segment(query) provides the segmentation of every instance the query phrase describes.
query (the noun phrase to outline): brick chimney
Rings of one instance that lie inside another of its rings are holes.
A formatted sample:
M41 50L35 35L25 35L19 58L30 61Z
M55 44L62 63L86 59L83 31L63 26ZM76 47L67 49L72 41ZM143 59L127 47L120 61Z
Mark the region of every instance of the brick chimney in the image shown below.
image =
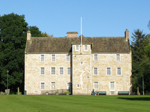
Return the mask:
M67 37L78 37L78 32L67 32Z
M125 35L126 41L130 40L129 39L129 32L126 28Z
M27 40L31 40L31 32L29 31L27 31Z

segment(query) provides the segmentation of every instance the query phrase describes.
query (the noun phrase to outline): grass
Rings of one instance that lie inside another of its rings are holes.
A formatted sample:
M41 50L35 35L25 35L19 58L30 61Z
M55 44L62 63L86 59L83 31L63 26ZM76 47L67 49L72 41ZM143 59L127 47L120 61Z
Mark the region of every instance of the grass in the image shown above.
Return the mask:
M150 112L150 96L65 96L67 95L61 96L53 96L49 95L43 96L39 96L17 95L0 95L0 112L55 112L53 111L58 112L147 112L149 111Z

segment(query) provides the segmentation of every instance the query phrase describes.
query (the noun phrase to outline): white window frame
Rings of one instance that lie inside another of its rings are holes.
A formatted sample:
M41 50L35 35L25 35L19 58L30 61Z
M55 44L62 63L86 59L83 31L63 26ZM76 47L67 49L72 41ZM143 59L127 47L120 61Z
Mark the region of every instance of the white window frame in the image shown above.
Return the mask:
M107 67L106 70L106 74L107 76L111 76L112 72L111 67ZM109 75L107 69L110 68L110 73Z
M59 75L63 75L64 75L64 67L63 67L59 67ZM61 68L62 68L62 74L61 73Z
M67 75L71 75L71 67L69 67L67 68ZM68 71L70 71L68 72ZM70 74L69 73L70 72ZM70 69L70 70L69 70Z
M52 54L51 57L51 61L54 62L56 61L56 54ZM54 55L54 59L53 61L53 57Z
M77 84L76 87L79 88L80 88L80 84Z
M41 62L44 62L45 61L45 55L44 54L41 54ZM43 56L43 58L42 57ZM43 59L43 60L42 59Z
M75 51L79 51L80 46L78 45L76 45L75 46ZM78 46L78 50L77 47L77 46Z
M95 81L93 84L93 88L96 89L100 88L99 87L99 85L98 81ZM95 83L97 83L97 88L95 88Z
M84 45L84 51L88 51L88 45ZM86 48L87 48L87 49L86 50Z
M94 54L94 60L94 61L98 61L98 54ZM96 59L95 57L96 55L97 57Z
M94 67L93 70L93 75L98 75L98 68L97 67ZM97 69L97 74L95 74L95 68Z
M51 67L50 70L50 74L52 75L56 75L56 67ZM55 74L52 74L52 68L55 68Z
M69 62L70 62L70 55L68 54L66 54L66 61Z
M46 82L42 81L40 83L40 89L43 90L45 89L45 83ZM44 89L41 88L41 83L44 83Z
M42 66L41 68L40 66L40 75L45 75L45 67ZM44 68L44 74L41 73L42 72L42 68Z
M121 76L122 74L122 70L120 66L119 68L118 66L116 71L118 76ZM118 69L120 68L120 72L121 74L118 74Z
M116 61L119 62L120 62L121 58L120 54L116 54Z
M50 88L51 90L56 90L56 82L51 82L50 85L51 83ZM55 88L53 89L52 87L52 83L55 83Z
M109 83L110 91L115 91L115 81L110 81ZM114 82L114 89L111 88L111 82Z
M67 83L67 90L70 90L70 87L71 87L71 83L69 82ZM68 86L69 83L69 86ZM69 88L68 88L69 87Z

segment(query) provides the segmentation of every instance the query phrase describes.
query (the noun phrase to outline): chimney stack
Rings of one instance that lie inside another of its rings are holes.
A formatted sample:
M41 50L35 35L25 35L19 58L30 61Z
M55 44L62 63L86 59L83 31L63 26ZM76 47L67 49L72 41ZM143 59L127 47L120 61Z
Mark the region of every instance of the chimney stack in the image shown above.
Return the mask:
M67 32L67 37L78 37L78 32Z
M27 31L27 40L31 40L31 32L29 31Z
M130 40L129 39L129 32L126 28L125 35L126 41Z

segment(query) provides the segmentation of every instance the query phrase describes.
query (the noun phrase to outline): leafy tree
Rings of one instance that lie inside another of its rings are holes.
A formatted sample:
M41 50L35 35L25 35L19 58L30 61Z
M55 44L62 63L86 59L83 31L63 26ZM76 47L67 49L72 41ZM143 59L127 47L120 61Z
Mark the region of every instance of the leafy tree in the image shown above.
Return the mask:
M22 92L24 88L24 52L26 40L26 33L28 29L27 26L28 25L24 18L26 16L22 15L19 15L12 13L11 14L0 16L0 40L1 38L0 45L0 90L3 91L6 89L7 81L7 72L5 71L9 70L9 87L11 90L11 92L13 92L17 91L17 87L21 87L20 88Z
M30 26L27 28L31 31L32 37L42 37L41 31L39 31L39 28L35 26Z
M43 36L41 37L53 37L53 35L50 35L45 32L45 33L40 34Z
M17 91L17 87L20 87L20 89L23 93L24 89L24 53L26 41L26 35L28 30L30 30L32 35L32 37L36 37L49 36L45 31L45 35L42 35L41 32L38 27L34 26L31 26L27 27L27 22L25 22L25 16L23 15L19 15L12 13L11 14L0 16L0 56L0 91L4 91L5 88L6 90L7 84L7 70L9 70L9 88L12 90L10 91L14 93Z
M149 50L148 44L149 46L149 36L148 36L144 34L143 33L143 32L138 29L139 30L136 30L133 34L132 38L133 40L131 44L132 50L132 70L133 68L132 74L132 78L133 92L136 92L137 87L141 88L140 89L140 92L142 92L142 77L147 78L150 72L147 71L149 63L149 56L147 54L148 48ZM147 84L146 82L145 84L145 88L148 92L149 91L147 87L146 88Z
M28 30L32 31L31 32L32 37L53 37L53 35L50 35L45 32L46 33L41 33L41 32L38 27L34 26L30 26L29 25Z

